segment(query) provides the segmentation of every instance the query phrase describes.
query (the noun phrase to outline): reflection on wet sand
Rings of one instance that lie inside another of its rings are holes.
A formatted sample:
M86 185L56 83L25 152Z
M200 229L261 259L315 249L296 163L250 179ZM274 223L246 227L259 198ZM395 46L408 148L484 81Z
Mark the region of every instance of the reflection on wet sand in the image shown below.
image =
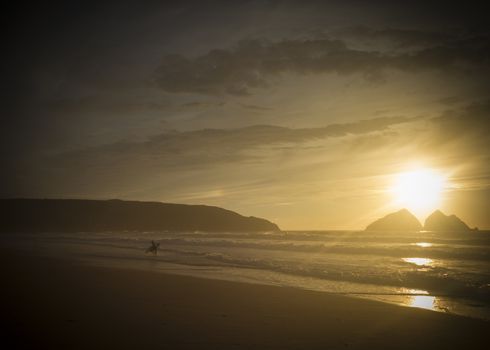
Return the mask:
M434 310L434 311L438 309L436 303L436 297L434 296L421 295L417 295L415 296L411 296L409 301L408 306L413 307L421 308L430 310Z

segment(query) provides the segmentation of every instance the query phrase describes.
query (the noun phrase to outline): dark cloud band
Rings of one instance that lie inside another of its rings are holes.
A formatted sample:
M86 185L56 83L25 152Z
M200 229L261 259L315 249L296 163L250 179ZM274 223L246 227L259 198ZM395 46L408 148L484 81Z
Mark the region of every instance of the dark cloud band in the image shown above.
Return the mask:
M165 55L155 73L154 81L162 90L172 93L230 94L239 95L249 94L253 89L268 86L271 77L284 73L308 74L325 73L350 74L359 73L368 78L375 77L388 68L412 72L424 70L461 70L488 64L490 57L490 45L487 37L481 36L455 40L413 51L393 54L384 52L350 49L343 41L329 39L307 40L287 40L279 42L270 42L255 40L241 41L236 47L227 50L219 49L212 50L205 54L194 58L188 58L177 54ZM421 40L422 33L417 32L417 39ZM434 33L427 34L432 38ZM408 33L401 32L405 37ZM390 35L400 34L395 32Z

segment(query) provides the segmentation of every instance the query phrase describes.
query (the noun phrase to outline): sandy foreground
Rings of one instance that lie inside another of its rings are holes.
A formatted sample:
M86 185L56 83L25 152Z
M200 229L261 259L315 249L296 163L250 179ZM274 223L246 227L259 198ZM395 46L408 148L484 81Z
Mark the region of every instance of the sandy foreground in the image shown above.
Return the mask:
M0 253L1 289L1 340L3 349L31 348L36 349L180 349L467 349L487 348L487 340L490 333L490 322L377 302L295 289L219 281L133 270L127 270L83 265L72 261L30 256L2 249Z

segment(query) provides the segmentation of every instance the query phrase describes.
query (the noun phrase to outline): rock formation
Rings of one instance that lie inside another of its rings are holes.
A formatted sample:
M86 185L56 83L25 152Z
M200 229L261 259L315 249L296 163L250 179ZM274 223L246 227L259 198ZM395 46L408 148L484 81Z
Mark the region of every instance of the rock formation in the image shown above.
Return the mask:
M415 216L406 209L400 210L400 211L386 215L386 216L375 221L366 227L366 230L373 231L386 231L390 230L395 231L417 231L422 230L422 225Z
M468 231L472 229L469 226L456 216L454 215L446 215L439 210L434 211L425 221L424 230L431 231Z

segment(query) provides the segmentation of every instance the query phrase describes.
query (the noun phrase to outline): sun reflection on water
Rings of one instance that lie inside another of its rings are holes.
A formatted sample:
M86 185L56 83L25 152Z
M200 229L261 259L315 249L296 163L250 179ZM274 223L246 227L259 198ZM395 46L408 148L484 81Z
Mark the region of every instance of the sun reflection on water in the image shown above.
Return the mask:
M403 258L402 260L406 262L414 264L418 266L431 266L433 262L433 260L428 258L417 258L413 257L415 258Z
M411 307L415 307L420 308L431 310L436 310L436 299L434 296L420 295L414 295L416 296L411 296L411 298L408 305Z
M419 247L425 248L430 247L434 246L433 245L432 243L424 242L418 242L413 244Z
M414 295L412 296L419 295L428 295L429 293L428 291L419 289L410 289L402 288L400 292L401 294L410 295Z

